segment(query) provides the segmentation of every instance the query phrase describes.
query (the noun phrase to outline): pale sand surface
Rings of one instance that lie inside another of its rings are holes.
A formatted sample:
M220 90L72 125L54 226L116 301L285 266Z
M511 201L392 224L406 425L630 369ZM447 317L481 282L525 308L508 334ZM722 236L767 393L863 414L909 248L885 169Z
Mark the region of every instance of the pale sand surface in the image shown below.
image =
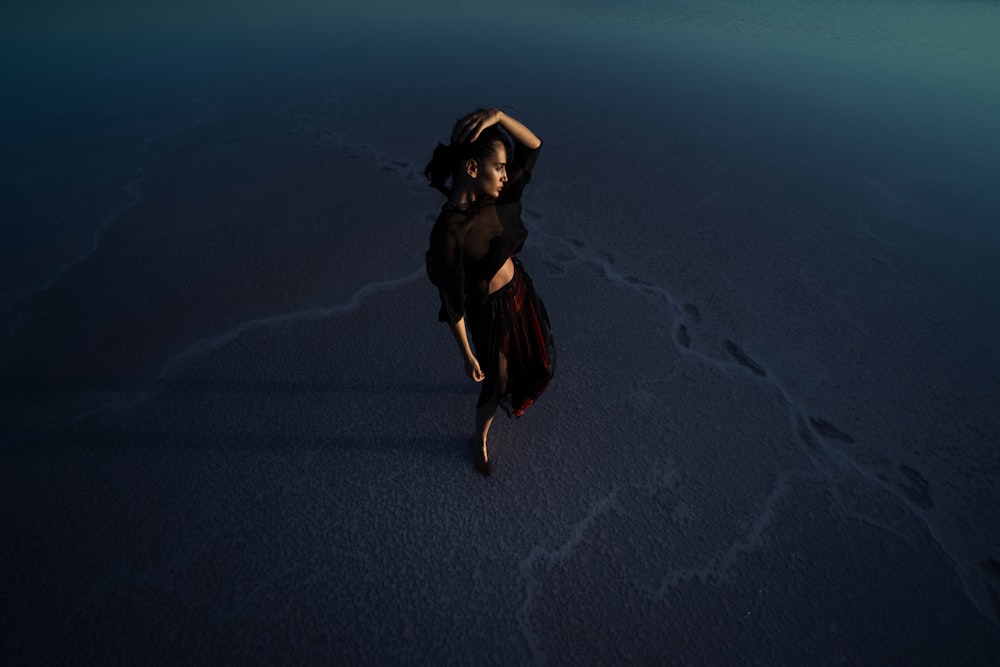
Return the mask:
M989 98L955 96L922 115L896 113L915 94L915 72L880 61L859 72L857 48L838 60L805 48L784 73L754 69L779 63L769 45L688 39L708 24L687 21L652 65L635 54L658 52L646 38L660 23L585 16L575 30L604 38L548 46L530 31L510 70L459 91L438 75L446 61L425 33L358 22L341 43L374 43L355 60L304 57L290 65L266 59L196 75L188 94L116 111L90 99L96 119L35 155L23 136L17 146L27 166L9 187L11 273L5 283L0 521L5 533L0 584L3 662L419 662L423 663L996 664L1000 650L1000 479L998 398L1000 314L997 214ZM439 196L424 186L418 171L453 117L476 104L501 104L543 136L546 145L525 201L530 236L523 256L555 324L559 366L554 384L520 422L499 418L494 429L494 476L478 478L465 445L474 397L423 271L423 254ZM807 63L822 62L848 97L804 86ZM929 49L943 70L984 50ZM923 132L943 113L950 123L936 135ZM393 60L375 47L389 45L413 59Z

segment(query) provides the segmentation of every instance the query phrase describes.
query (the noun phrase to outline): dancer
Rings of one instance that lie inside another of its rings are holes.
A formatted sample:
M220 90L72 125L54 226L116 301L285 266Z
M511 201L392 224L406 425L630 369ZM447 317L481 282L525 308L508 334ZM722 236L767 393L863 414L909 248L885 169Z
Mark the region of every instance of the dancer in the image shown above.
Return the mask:
M428 277L437 286L441 300L439 320L449 324L470 378L482 385L475 412L475 432L472 438L476 469L487 476L491 473L486 439L498 405L519 418L547 386L554 372L555 353L548 316L521 262L516 257L528 233L521 219L521 196L543 142L523 124L498 109L480 109L457 120L448 145L438 144L424 172L432 186L448 197L432 229L426 258Z

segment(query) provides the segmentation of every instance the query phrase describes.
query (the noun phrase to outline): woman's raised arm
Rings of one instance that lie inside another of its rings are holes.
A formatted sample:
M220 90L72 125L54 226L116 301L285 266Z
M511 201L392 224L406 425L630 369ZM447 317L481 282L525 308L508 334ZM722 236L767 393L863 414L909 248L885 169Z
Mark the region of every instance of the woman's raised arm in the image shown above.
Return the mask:
M518 143L532 150L536 149L541 146L541 141L532 131L519 121L498 109L481 109L467 115L457 123L452 136L453 142L475 141L483 130L498 123Z

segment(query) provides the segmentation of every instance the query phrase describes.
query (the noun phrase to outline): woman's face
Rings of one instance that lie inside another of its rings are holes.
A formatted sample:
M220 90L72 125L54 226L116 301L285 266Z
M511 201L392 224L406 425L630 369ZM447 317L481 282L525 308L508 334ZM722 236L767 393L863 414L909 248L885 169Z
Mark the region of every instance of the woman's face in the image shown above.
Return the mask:
M505 146L500 142L495 142L494 147L494 153L481 161L477 166L476 181L480 194L492 197L498 197L507 181L506 166L507 159Z

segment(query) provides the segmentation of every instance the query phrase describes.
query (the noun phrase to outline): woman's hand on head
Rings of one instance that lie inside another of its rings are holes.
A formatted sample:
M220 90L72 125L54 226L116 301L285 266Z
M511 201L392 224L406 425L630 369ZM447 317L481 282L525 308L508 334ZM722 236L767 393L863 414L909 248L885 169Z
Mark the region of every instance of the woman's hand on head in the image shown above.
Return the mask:
M481 369L477 359L473 356L466 358L465 362L466 368L466 372L469 376L472 379L476 382L482 382L486 376Z
M457 123L452 136L452 142L460 143L465 141L474 142L485 129L500 122L503 112L496 108L492 109L479 109L465 116Z

